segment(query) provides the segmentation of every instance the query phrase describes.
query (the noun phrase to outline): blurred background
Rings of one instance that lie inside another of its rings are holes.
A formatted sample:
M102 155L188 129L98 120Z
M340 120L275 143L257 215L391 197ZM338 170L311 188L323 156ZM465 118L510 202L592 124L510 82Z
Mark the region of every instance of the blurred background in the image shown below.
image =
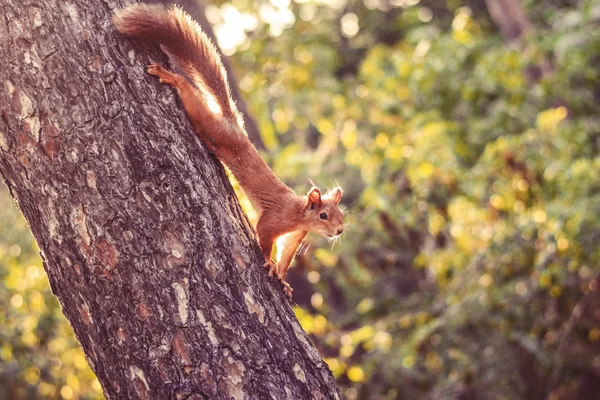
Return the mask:
M330 366L346 399L600 399L600 133L600 1L592 0L256 0L215 1L205 7L222 51L228 56L242 96L259 129L263 155L284 181L301 193L309 189L309 177L321 188L342 185L348 223L344 236L333 245L315 236L290 270L296 314ZM29 229L2 185L0 201L0 399L102 399L101 390L51 292Z

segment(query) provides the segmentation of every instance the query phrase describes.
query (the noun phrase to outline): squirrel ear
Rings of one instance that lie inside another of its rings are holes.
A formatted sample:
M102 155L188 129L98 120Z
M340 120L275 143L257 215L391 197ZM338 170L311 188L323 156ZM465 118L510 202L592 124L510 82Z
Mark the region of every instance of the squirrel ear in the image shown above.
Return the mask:
M332 191L331 196L332 200L335 202L336 206L340 201L342 197L343 191L339 186Z
M321 202L321 194L320 190L316 187L314 187L309 191L308 196L308 204L307 206L311 209L315 209L316 206L320 206Z

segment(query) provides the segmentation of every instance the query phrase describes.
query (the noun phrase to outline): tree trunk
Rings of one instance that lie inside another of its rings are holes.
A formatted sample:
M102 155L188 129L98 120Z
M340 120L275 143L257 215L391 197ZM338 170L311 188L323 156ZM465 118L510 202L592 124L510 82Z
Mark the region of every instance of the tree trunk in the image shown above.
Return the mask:
M508 42L518 42L522 40L526 32L530 29L531 25L524 11L516 0L486 0L486 4L490 15L494 22L498 27L501 33Z
M527 45L527 40L526 35L532 29L531 24L523 8L518 0L485 0L491 19L498 28L507 43L513 44L522 49L526 49ZM544 57L540 60L539 65L534 66L535 70L528 71L528 76L530 80L536 82L541 78L552 74L552 67L549 61Z
M121 2L95 0L43 1L3 0L0 28L0 172L36 238L51 286L108 398L176 399L271 399L339 398L339 393L330 371L301 328L283 294L281 284L268 280L252 229L239 206L223 169L198 141L173 92L145 74L144 68L151 60L165 62L166 57L156 49L118 36L111 23L112 8Z

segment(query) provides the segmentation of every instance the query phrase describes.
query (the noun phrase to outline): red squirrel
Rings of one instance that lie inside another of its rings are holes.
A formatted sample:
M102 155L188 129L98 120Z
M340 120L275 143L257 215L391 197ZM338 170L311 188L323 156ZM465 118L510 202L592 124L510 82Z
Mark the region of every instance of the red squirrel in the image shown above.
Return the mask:
M292 288L284 279L298 248L309 231L332 238L341 234L344 228L342 211L337 207L342 195L342 189L337 187L323 195L314 184L306 196L299 196L279 179L264 161L247 137L241 116L231 96L225 70L214 45L201 28L189 15L177 6L167 6L138 4L117 11L113 19L118 31L145 41L158 43L173 56L189 79L182 75L168 71L156 64L148 65L147 73L158 77L160 82L176 88L196 132L205 146L217 156L231 171L252 203L259 216L256 228L262 253L266 260L264 266L269 268L269 276L276 274L283 284L286 295L291 298ZM273 244L279 238L276 245L283 246L277 265L271 259Z

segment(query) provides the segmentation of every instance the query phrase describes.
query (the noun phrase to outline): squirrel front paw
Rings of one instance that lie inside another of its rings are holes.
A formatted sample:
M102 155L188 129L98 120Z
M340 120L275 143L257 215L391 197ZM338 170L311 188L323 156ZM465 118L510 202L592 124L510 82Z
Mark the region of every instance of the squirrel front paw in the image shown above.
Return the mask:
M285 294L288 298L290 300L292 299L292 295L293 289L285 280L281 279L281 283L282 283L284 287L283 290Z
M269 269L268 276L270 277L277 276L277 267L275 263L271 260L269 260L265 262L264 267Z
M283 290L287 297L291 300L292 298L292 294L293 290L290 285L286 282L284 278L278 274L277 269L277 265L271 260L264 262L264 267L269 269L268 276L271 277L275 277L281 282L283 286Z

